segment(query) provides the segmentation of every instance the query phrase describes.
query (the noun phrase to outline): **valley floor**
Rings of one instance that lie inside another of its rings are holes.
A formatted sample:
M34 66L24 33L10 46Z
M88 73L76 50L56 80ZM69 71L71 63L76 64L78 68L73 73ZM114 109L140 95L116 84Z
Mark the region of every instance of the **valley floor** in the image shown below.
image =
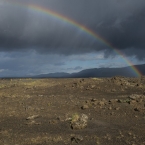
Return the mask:
M145 77L139 78L111 77L113 78L102 78L68 79L0 79L0 145L68 145L72 144L89 145L145 145Z

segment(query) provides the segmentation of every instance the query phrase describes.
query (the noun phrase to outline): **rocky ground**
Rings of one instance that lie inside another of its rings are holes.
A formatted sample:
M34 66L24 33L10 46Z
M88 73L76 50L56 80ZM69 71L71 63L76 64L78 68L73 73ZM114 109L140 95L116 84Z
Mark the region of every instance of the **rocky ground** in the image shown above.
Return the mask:
M145 145L145 77L135 78L114 77L112 78L98 78L76 79L1 79L0 82L0 145L68 145L72 144L89 145Z

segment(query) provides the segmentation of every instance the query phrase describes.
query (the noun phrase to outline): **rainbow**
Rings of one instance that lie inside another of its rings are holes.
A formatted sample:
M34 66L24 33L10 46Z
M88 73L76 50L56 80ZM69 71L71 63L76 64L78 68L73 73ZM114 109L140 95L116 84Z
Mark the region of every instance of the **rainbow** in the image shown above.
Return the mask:
M126 63L127 64L131 67L132 70L136 75L138 77L142 76L142 74L134 65L131 61L126 58L126 57L121 51L114 47L108 42L103 38L101 37L90 29L75 21L63 15L49 9L43 6L38 5L29 3L20 2L12 0L11 1L7 0L7 2L13 5L16 5L22 7L31 9L31 10L39 12L53 17L58 19L59 20L63 21L75 27L80 30L81 30L89 35L93 37L97 40L98 40L102 43L109 47L110 48L112 48L116 54L118 54Z

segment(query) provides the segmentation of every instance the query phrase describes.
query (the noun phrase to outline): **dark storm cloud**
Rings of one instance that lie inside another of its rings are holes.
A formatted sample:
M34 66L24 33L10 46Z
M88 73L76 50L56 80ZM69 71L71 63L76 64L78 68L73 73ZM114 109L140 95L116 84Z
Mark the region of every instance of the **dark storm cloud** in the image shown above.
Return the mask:
M60 67L62 70L64 66L65 68L65 63L67 58L63 56L57 55L50 55L40 54L32 50L28 51L18 52L14 52L8 53L10 52L4 52L0 53L0 77L3 76L18 76L29 75L33 75L47 73L55 72L59 70L60 72Z
M100 35L115 47L123 51L128 55L136 55L139 59L144 58L143 53L145 53L145 28L144 30L145 22L145 0L136 1L138 0L121 0L123 1L115 0L105 0L101 1L97 0L93 0L89 1L85 0L74 0L70 1L66 0L44 0L40 1L36 0L19 0L10 2L10 0L4 1L4 0L0 2L0 51L18 51L30 49L34 49L40 53L50 53L63 54L67 55L97 51L103 50L101 51L107 50L106 53L108 55L113 54L110 48L96 40L95 39L79 29L71 26L67 23L60 21L49 16L44 15L35 11L31 11L30 9L16 5L17 2L32 3L43 6L47 7L52 10L68 17L91 29L96 33Z

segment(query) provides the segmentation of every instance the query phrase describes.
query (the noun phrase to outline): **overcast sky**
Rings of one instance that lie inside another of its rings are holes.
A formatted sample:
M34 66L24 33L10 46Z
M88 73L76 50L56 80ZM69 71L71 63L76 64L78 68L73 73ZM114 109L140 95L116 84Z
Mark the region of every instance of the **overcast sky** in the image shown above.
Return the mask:
M126 58L136 64L140 64L145 63L145 0L89 0L91 1L85 0L0 0L0 76L10 76L33 75L42 73L59 72L76 72L86 68L103 67L118 67L127 66L126 62L108 46L87 33L69 23L57 18L33 9L28 5L32 4L51 10L68 18L69 19L73 20L91 30L115 48L116 48L126 55Z

